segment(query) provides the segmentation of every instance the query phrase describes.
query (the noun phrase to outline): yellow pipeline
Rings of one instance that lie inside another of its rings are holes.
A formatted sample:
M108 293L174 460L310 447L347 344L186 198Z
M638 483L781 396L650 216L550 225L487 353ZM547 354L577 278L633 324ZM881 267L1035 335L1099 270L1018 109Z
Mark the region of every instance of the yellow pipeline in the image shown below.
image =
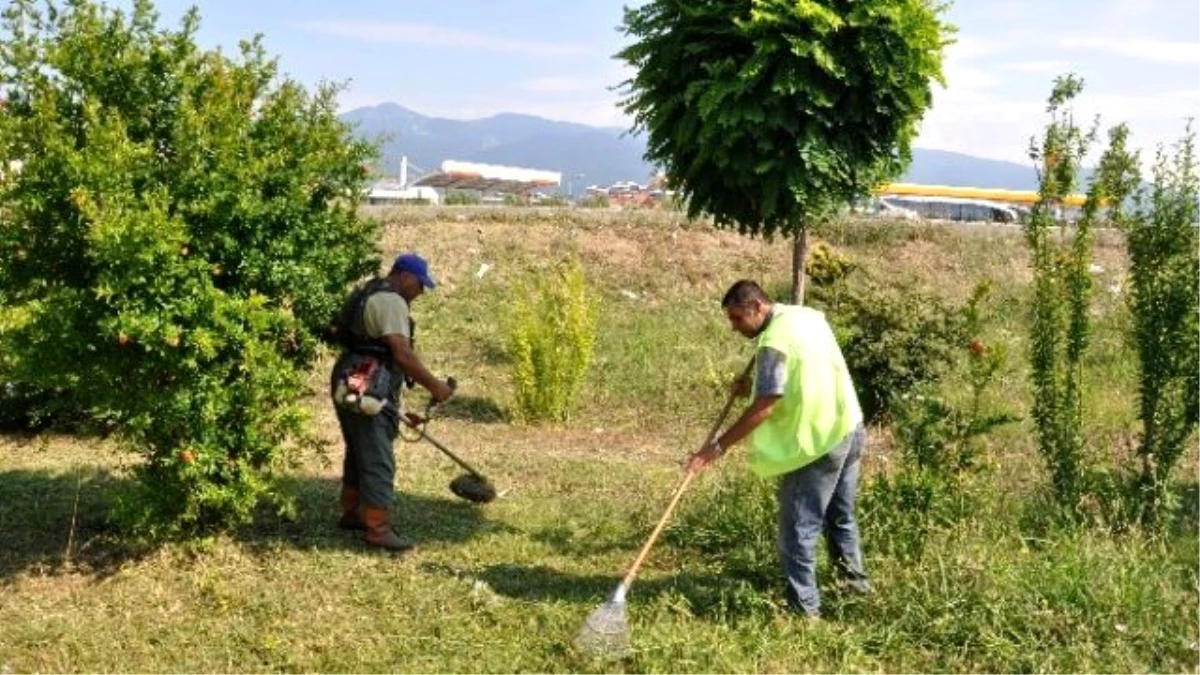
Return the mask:
M905 195L962 198L1024 204L1032 204L1038 202L1039 194L1035 191L1026 191L931 185L892 183L878 190L876 194L887 195ZM1067 206L1082 206L1086 199L1085 195L1068 195L1063 201Z

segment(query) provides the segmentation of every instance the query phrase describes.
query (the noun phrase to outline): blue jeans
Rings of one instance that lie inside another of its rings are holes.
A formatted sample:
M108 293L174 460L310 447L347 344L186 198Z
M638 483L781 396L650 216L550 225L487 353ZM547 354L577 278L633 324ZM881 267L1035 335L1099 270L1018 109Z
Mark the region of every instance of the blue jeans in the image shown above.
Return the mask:
M788 601L794 610L812 616L820 614L820 600L816 576L816 551L819 534L825 533L829 553L839 574L852 590L867 592L870 588L863 565L859 532L854 512L861 457L865 446L866 432L860 424L827 455L797 470L780 477L778 485L779 517L779 551L785 578Z

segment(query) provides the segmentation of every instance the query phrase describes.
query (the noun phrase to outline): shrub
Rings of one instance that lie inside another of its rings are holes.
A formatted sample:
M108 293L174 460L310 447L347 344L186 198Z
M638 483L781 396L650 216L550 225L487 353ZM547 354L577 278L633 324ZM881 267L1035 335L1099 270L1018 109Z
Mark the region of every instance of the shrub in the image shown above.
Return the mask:
M442 201L443 204L448 206L459 205L478 205L482 203L482 197L477 193L458 190L454 190L445 192Z
M825 242L819 242L811 248L806 265L806 272L809 278L816 286L828 286L843 280L856 269L856 265L845 256Z
M70 416L70 411L61 406L62 398L53 391L35 389L24 383L5 382L0 376L0 431L22 432L41 431L56 423L59 428L68 428L79 422L85 422L77 416Z
M1090 269L1092 257L1092 229L1100 217L1100 205L1108 198L1106 180L1093 180L1080 216L1070 229L1058 218L1064 198L1076 188L1080 166L1095 138L1095 130L1086 131L1078 127L1068 103L1082 90L1083 82L1071 74L1057 79L1049 101L1050 120L1040 144L1032 145L1029 156L1044 167L1040 176L1039 199L1023 227L1034 271L1030 329L1030 378L1034 393L1032 415L1036 426L1039 451L1048 468L1056 501L1068 512L1077 510L1085 483L1082 379L1082 363L1092 335L1089 315L1093 290Z
M508 329L508 342L517 418L526 421L564 421L569 418L592 360L596 335L596 309L594 299L578 259L571 257L547 272L533 275L520 283L520 289L514 292Z
M961 343L955 365L963 369L971 392L965 405L955 404L939 394L937 384L929 383L900 398L894 407L893 434L902 461L893 475L879 476L865 492L864 511L869 512L878 544L903 556L921 557L930 532L939 527L952 524L972 513L973 497L966 488L969 475L983 449L980 438L996 428L1019 419L1008 412L988 412L985 396L1007 359L1002 345L988 345L986 337L985 304L990 292L990 283L985 281L977 285L962 313L964 334L971 340Z
M1173 155L1161 149L1153 168L1153 181L1148 191L1142 184L1137 155L1126 150L1127 130L1122 126L1113 130L1110 151L1100 169L1113 194L1113 216L1125 234L1130 258L1130 292L1128 300L1133 320L1129 338L1137 352L1139 368L1139 415L1142 427L1137 453L1137 478L1133 495L1143 524L1154 525L1173 505L1169 477L1196 429L1200 407L1200 296L1196 293L1200 282L1200 234L1200 183L1195 170L1194 134L1190 128ZM1132 192L1131 210L1123 208Z
M610 200L608 196L604 194L597 194L593 195L588 195L579 200L579 206L584 208L607 209L610 205Z
M190 11L177 31L159 29L151 2L136 1L129 15L82 0L40 12L35 1L13 3L4 11L0 74L8 104L0 116L0 157L22 159L23 167L0 178L0 298L0 379L34 392L54 392L56 404L110 426L142 457L137 488L120 501L121 522L161 532L217 528L243 521L271 490L271 477L297 443L312 442L302 402L307 371L328 321L349 282L377 268L375 223L359 220L355 205L374 149L354 140L337 116L336 87L323 87L312 97L292 81L280 79L258 40L247 42L236 59L197 49L198 14Z
M939 394L935 385L925 385L901 399L894 407L893 435L904 457L904 469L929 473L939 480L952 481L962 472L973 467L982 448L978 439L999 426L1021 419L1011 413L986 411L985 395L1008 358L1003 345L988 343L984 322L984 304L990 292L990 283L984 282L977 285L963 312L965 335L970 336L970 341L961 345L956 364L965 366L969 397L965 406L955 405Z
M1079 365L1088 335L1087 312L1088 295L1086 262L1090 259L1090 245L1086 229L1071 236L1072 250L1052 239L1050 229L1060 224L1055 217L1057 206L1076 184L1078 167L1091 138L1076 126L1070 113L1061 107L1082 89L1082 83L1071 76L1057 81L1050 103L1051 120L1040 148L1030 149L1034 161L1044 161L1047 168L1041 175L1040 198L1024 227L1035 271L1030 342L1031 378L1034 390L1033 415L1038 432L1039 448L1049 467L1056 496L1061 504L1071 507L1078 501L1083 441Z
M869 280L855 263L826 242L815 245L804 271L813 279L808 299L813 307L825 313L833 327L868 424L886 423L892 416L894 403L927 384L936 383L959 356L966 341L964 308L949 305L941 298L909 288L900 289ZM771 298L787 298L787 288L773 287L767 290Z
M835 284L829 286L815 285L810 296L814 305L825 311L834 327L868 423L877 423L889 418L896 401L924 384L938 381L949 364L953 362L964 341L962 313L937 298L909 290L892 290L870 282L857 285Z
M536 206L547 207L565 207L570 204L565 196L558 194L551 194L543 197L536 202Z
M940 396L917 392L897 405L892 429L902 459L897 471L876 477L864 491L862 518L869 523L872 544L903 557L919 558L923 554L930 533L961 521L974 513L975 497L969 489L970 473L981 446L977 444L979 438L996 427L1015 421L1017 417L1003 413L980 416L971 411L956 408Z

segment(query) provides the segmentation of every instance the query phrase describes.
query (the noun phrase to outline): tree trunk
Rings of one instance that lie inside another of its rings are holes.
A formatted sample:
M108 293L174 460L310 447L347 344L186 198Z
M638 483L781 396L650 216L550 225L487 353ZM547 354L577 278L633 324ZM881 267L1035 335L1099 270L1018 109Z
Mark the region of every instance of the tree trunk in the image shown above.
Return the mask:
M794 238L792 269L792 291L791 302L795 305L804 305L805 281L806 277L805 270L805 263L807 251L807 228L802 224L796 228Z

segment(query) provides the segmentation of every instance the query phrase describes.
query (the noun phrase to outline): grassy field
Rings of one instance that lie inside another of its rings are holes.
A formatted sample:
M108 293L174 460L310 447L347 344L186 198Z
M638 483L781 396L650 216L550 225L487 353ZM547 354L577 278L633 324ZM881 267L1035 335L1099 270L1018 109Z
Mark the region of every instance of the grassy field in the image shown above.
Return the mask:
M310 400L327 454L307 457L284 478L299 507L293 519L265 513L253 527L206 543L147 547L120 540L105 528L106 504L127 474L129 460L112 441L47 434L0 437L0 672L291 671L547 672L1050 671L1198 671L1200 554L1196 517L1197 454L1194 443L1179 472L1186 506L1166 535L1115 534L1101 523L1059 527L1042 509L1046 484L1029 422L1008 425L987 438L984 467L970 479L970 515L934 530L920 554L904 551L889 514L869 500L862 513L867 563L878 593L862 599L826 589L826 620L811 624L783 613L780 584L753 583L729 571L720 554L687 547L687 523L703 522L716 495L763 490L747 480L736 458L703 475L685 501L679 524L651 557L629 600L634 655L618 662L593 662L568 646L588 613L605 600L660 512L680 471L679 461L700 442L721 402L723 379L750 355L748 342L730 333L717 304L724 289L737 278L752 277L778 288L789 278L790 246L741 238L674 215L556 210L414 208L373 212L384 220L383 252L417 249L429 257L442 286L416 303L419 348L434 372L458 377L461 391L429 431L487 473L504 493L495 503L478 508L456 500L446 487L458 469L428 444L397 443L399 526L420 548L398 559L367 549L353 535L334 529L341 447L336 422L323 395ZM1009 227L842 223L817 233L880 282L961 302L982 277L994 280L996 337L1013 351L994 398L1028 418L1023 304L1031 276L1019 230ZM512 280L571 251L577 251L601 301L596 360L576 415L565 425L524 427L508 423L510 401L501 325ZM1124 256L1118 236L1102 232L1097 250L1096 336L1087 376L1088 444L1096 462L1114 468L1136 439L1134 360L1122 337ZM871 429L864 489L899 462L887 428ZM328 360L312 371L313 392L322 391Z

